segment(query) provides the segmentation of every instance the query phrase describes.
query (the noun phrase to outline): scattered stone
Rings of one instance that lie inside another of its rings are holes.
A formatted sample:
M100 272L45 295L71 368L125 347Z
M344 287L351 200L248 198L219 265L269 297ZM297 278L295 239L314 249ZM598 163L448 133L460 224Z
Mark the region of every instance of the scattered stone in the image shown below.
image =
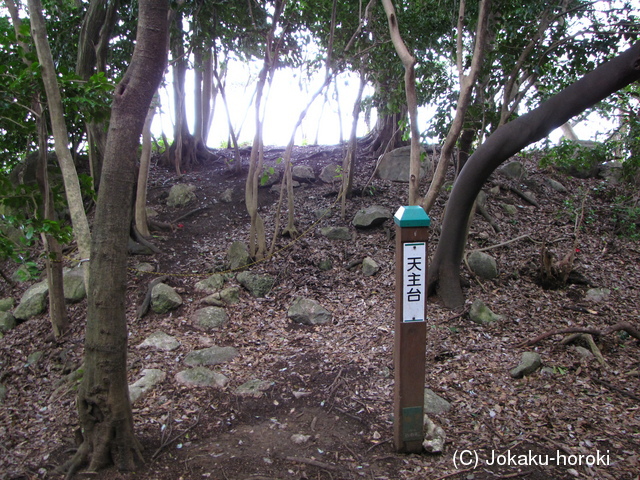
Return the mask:
M227 314L224 308L217 306L210 306L197 310L194 314L194 322L200 327L206 330L219 329L227 323Z
M22 265L16 269L11 276L11 280L16 283L27 282L40 277L39 273L34 276L30 270L29 272L28 266ZM19 236L17 244L20 241L21 235Z
M505 213L511 216L515 216L518 212L517 207L511 204L502 203L501 206Z
M469 314L469 318L475 323L482 325L486 325L496 321L504 320L504 316L496 314L489 309L480 299L476 299L472 304Z
M451 408L451 404L446 400L438 395L430 389L426 388L424 390L424 414L439 414L447 412Z
M211 293L221 289L224 285L225 279L224 275L220 274L214 274L209 277L196 283L194 287L196 291L201 292Z
M14 306L15 302L14 298L11 297L8 297L0 299L0 312L7 312L11 310Z
M327 164L322 170L319 177L322 182L327 183L340 183L342 180L342 174L341 176L342 168L340 165L334 164Z
M275 184L277 185L272 185L270 189L270 192L274 194L280 194L281 188L282 188L282 184ZM300 183L296 180L292 180L292 188L296 188L300 187Z
M243 242L238 241L234 241L230 246L227 253L227 262L229 270L234 270L242 268L251 263L251 259L248 248Z
M376 174L380 179L398 182L409 182L410 178L410 158L411 146L405 146L393 150L381 156L376 170ZM420 174L420 178L425 177L430 162L421 162ZM421 155L425 152L424 148L421 148Z
M211 387L224 388L229 383L229 379L225 376L204 367L195 367L180 372L175 376L176 382L192 387Z
M46 280L35 284L25 291L18 306L14 309L13 316L19 320L26 320L45 311L47 307L48 287Z
M179 294L171 287L163 283L159 283L153 287L151 294L151 308L155 313L162 314L166 313L179 307L183 302Z
M143 369L141 373L142 377L129 386L129 395L131 403L133 404L151 390L155 386L165 380L166 376L166 373L158 369Z
M318 303L318 302L312 299L301 297L297 297L293 302L288 311L288 318L297 323L308 325L326 324L332 320L332 314Z
M254 297L261 298L266 296L271 290L275 282L274 278L268 275L263 275L255 274L245 271L238 274L236 278L239 283L251 293Z
M238 287L229 287L219 292L214 293L204 298L202 301L203 302L209 305L218 306L233 305L239 303L239 293L240 291Z
M238 355L237 349L229 346L225 347L214 346L207 348L193 351L186 355L184 362L190 366L210 366L225 363L230 361Z
M43 351L36 351L32 353L27 357L27 365L32 366L34 366L38 364L43 355Z
M575 349L578 354L581 358L590 359L594 357L593 353L588 349L584 347L580 346L576 346Z
M332 212L331 208L319 208L314 211L314 215L317 221L323 218L329 218L332 216Z
M363 209L359 210L356 214L352 222L353 225L357 228L366 228L378 226L392 217L391 213L387 208L377 205L373 205Z
M352 238L351 232L350 232L348 227L331 227L327 227L321 228L320 233L327 238L331 240L351 240Z
M509 178L520 180L527 177L527 173L522 163L518 161L511 161L499 169L498 172Z
M233 199L233 194L234 190L231 188L226 188L220 196L220 201L224 203L232 203Z
M523 352L519 365L510 371L511 378L518 379L527 376L535 372L541 365L541 358L539 354L535 352Z
M295 444L296 445L302 445L306 443L310 440L311 436L310 435L298 434L292 434L290 438L291 442Z
M196 189L195 185L189 184L175 184L170 190L167 202L168 207L183 207L196 200L196 196L194 192Z
M439 453L443 452L446 439L446 434L442 427L437 425L426 415L424 415L425 437L423 444L423 448L430 453Z
M313 182L316 178L313 170L311 167L304 165L297 165L292 168L292 176L293 180L296 180L300 182Z
M559 182L554 179L548 177L544 177L544 181L550 188L559 193L567 193L567 189L566 188L563 184Z
M158 350L165 351L172 351L180 347L180 342L173 337L161 331L156 331L148 336L137 348L142 348L149 347L154 348Z
M0 313L0 332L7 332L12 329L16 327L16 319L10 312L2 311Z
M602 178L612 185L616 185L620 183L623 177L623 164L618 161L609 161L602 163L599 167L598 176Z
M498 272L496 260L492 256L482 252L475 251L468 255L468 263L471 270L474 274L483 279L488 280L498 277Z
M604 302L608 300L611 292L610 289L604 288L591 288L586 292L585 296L585 300L593 302L598 303Z
M318 267L320 270L325 271L331 270L333 267L332 260L328 258L326 258L319 261Z
M274 382L266 380L255 379L251 379L240 386L235 390L235 394L241 396L249 396L257 398L262 397L266 391L270 389L274 384Z
M137 264L134 268L138 271L148 273L154 272L155 271L155 267L151 264L146 262L142 262Z
M376 274L380 269L379 265L370 257L365 257L362 262L362 273L366 276L372 276Z
M72 303L76 303L82 300L86 297L86 291L84 277L84 269L81 265L73 269L69 269L63 272L63 282L64 296L66 301Z

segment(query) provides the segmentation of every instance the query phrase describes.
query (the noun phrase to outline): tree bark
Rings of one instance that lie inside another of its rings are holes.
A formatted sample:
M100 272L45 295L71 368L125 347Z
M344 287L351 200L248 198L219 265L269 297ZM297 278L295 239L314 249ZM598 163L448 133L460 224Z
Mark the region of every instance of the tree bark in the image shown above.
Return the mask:
M536 109L497 129L470 157L455 183L444 216L441 235L429 271L429 293L436 291L447 307L455 308L465 303L460 283L460 265L466 241L466 224L475 199L482 186L494 170L506 160L526 146L541 139L576 115L610 95L640 78L640 41L629 49L596 69L545 102Z
M106 467L116 462L119 469L125 470L134 468L136 458L140 456L140 445L134 435L132 414L127 381L127 321L126 317L127 245L132 215L131 203L135 181L135 166L140 137L151 100L161 80L166 62L168 0L138 0L139 10L136 44L130 65L114 93L111 118L107 137L101 189L98 196L91 253L91 265L89 281L87 323L85 343L84 376L78 392L77 404L83 441L76 454L67 465L69 469L68 477L88 461L90 472Z

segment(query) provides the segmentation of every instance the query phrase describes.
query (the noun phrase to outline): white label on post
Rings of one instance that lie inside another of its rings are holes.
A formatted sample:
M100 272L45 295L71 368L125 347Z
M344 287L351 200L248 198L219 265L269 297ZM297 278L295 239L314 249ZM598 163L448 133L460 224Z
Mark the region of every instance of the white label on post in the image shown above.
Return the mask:
M426 261L426 242L403 243L403 322L425 322L426 281L427 264Z

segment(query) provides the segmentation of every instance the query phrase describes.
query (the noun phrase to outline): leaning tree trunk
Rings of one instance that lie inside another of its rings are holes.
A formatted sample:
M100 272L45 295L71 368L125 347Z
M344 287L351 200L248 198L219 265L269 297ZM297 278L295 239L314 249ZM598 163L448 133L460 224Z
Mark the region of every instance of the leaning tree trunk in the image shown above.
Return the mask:
M117 462L118 469L133 469L136 457L140 457L140 445L133 433L133 418L127 382L127 321L126 317L127 245L132 214L131 207L135 180L135 166L141 133L151 100L162 78L166 61L168 0L138 0L139 10L136 44L130 65L114 94L103 169L102 184L98 197L94 223L94 235L92 240L84 366L84 375L78 392L77 405L83 440L75 456L69 463L69 476L90 459L89 470L94 471Z
M640 41L629 49L613 59L603 64L532 111L498 128L471 156L454 185L444 216L441 235L429 272L429 290L432 294L435 289L447 307L454 308L465 304L460 282L460 265L466 241L466 226L474 201L482 186L494 170L506 160L526 146L541 139L573 117L620 89L640 79Z

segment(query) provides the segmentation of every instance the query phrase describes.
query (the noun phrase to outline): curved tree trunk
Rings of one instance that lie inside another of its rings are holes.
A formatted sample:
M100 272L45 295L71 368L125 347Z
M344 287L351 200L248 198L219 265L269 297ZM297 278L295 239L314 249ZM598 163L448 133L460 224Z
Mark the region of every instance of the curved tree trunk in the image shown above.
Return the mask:
M132 213L131 208L135 177L135 166L141 133L151 100L162 78L166 61L168 0L138 0L139 10L136 44L130 65L114 93L111 118L107 139L101 189L98 196L91 252L91 268L89 281L87 322L85 342L84 375L78 392L77 405L83 441L74 457L69 463L69 476L89 460L89 471L95 471L117 462L117 467L124 470L133 468L140 453L140 445L133 433L133 418L127 382L127 326L126 311L127 249Z
M456 181L445 211L440 239L429 270L429 290L432 294L436 290L447 307L454 308L465 304L460 282L460 265L466 241L466 224L476 197L482 186L494 170L506 160L526 146L541 139L573 117L610 95L640 78L640 41L629 49L613 59L603 64L532 111L497 129L471 156Z
M367 149L370 154L376 158L385 153L403 145L402 137L403 132L399 125L400 121L404 119L407 115L407 110L406 105L403 105L400 112L389 114L379 116L372 131L359 141L360 146Z

